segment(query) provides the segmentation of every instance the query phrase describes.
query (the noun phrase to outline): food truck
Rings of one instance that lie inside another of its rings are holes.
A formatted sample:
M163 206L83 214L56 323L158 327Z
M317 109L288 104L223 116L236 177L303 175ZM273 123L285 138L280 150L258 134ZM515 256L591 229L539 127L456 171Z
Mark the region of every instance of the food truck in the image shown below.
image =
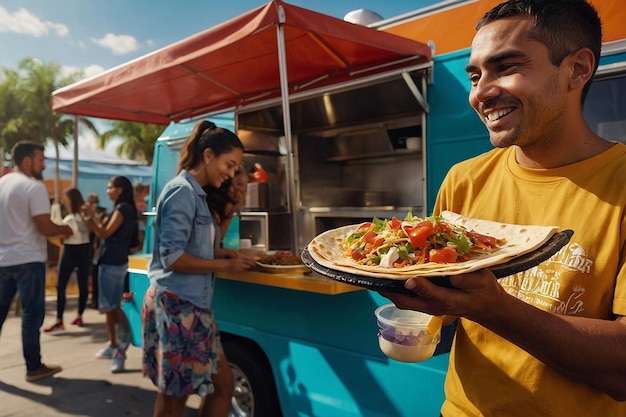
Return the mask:
M153 207L164 184L175 175L179 149L197 120L206 118L237 132L245 146L244 165L251 172L258 163L268 174L267 181L250 183L240 223L240 235L265 252L284 250L298 255L318 233L341 226L378 218L404 217L409 210L418 215L429 215L439 185L450 165L490 149L487 132L466 101L470 85L464 70L476 21L499 0L445 1L396 17L365 25L353 24L276 0L215 27L109 71L52 93L54 111L85 116L170 124L156 143L149 205ZM438 416L443 399L443 388L453 327L447 325L433 358L417 363L402 363L387 358L379 350L374 309L388 302L381 294L312 273L250 270L242 273L218 273L213 306L235 380L232 416ZM604 22L604 47L595 86L591 90L584 113L593 128L603 136L626 142L626 9L621 0L594 1ZM131 322L134 345L141 345L140 316L142 297L148 285L146 266L151 250L151 228L148 220L144 252L129 258L130 292L123 307Z

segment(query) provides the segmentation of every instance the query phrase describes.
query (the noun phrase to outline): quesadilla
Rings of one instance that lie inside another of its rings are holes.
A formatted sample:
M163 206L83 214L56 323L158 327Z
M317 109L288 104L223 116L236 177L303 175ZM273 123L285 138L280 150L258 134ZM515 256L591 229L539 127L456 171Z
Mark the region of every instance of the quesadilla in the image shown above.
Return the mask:
M455 260L446 263L432 262L423 259L419 262L408 262L392 265L388 263L364 262L346 249L363 224L350 225L327 231L317 236L309 243L308 248L312 258L319 264L328 268L353 274L382 278L403 279L413 276L442 276L464 273L504 263L514 258L539 248L551 238L559 229L555 226L516 225L465 217L453 212L445 211L438 217L442 223L450 224L454 229L462 231L465 236L472 233L477 234L494 245L487 244L477 248L475 243L471 242L472 247L458 252ZM409 225L416 225L426 220L409 216L402 223L401 229L407 234L403 241L409 240L409 244L403 243L405 249L413 250L413 254L408 253L409 258L418 256L424 257L423 248L414 249L407 232ZM393 245L384 247L378 240L375 244L381 261ZM453 247L467 245L465 241L461 242L458 238L453 238L451 242L445 242L447 246ZM368 237L374 242L376 238ZM465 252L462 256L458 256L461 252Z

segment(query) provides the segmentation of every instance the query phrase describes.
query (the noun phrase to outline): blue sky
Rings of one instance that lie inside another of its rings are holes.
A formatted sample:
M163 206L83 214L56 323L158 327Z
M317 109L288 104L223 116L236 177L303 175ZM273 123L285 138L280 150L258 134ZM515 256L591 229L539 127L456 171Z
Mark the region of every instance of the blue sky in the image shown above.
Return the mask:
M93 75L178 41L266 3L266 0L181 0L0 0L0 67L16 69L20 60L26 57L36 58L46 63L54 62L66 70L81 69L88 75ZM436 0L291 0L286 2L339 18L351 11L363 8L372 10L386 19L418 9Z
M87 76L94 75L174 43L267 3L269 0L86 0L0 0L0 68L17 69L20 61L25 57L35 58L45 63L57 63L65 75L80 70ZM434 3L439 0L287 0L288 3L342 19L348 12L360 9L372 10L385 19L404 14ZM90 131L79 131L81 147L95 149L95 138ZM100 132L108 130L108 122L101 119L93 119ZM113 139L105 149L106 153L115 153L120 143Z

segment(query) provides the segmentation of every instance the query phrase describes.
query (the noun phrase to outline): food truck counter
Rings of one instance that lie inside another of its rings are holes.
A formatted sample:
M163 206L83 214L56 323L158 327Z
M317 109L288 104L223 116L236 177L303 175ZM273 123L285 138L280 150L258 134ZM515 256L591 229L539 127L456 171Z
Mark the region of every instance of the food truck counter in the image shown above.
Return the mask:
M364 290L363 288L335 281L320 275L314 272L298 273L270 273L254 270L252 270L236 273L219 273L218 278L229 280L295 290L304 291L328 295L336 295L356 291ZM129 256L129 271L132 273L140 273L146 274L149 256L144 255Z

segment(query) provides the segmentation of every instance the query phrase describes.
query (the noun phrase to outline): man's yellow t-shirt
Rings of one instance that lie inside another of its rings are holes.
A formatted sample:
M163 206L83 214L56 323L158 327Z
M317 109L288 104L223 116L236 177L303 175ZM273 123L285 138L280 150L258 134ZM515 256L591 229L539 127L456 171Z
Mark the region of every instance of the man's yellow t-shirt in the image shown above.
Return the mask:
M551 225L575 231L571 241L554 256L537 267L499 280L508 293L540 309L558 314L607 319L626 314L626 144L616 144L606 151L588 160L555 169L525 169L515 162L515 148L497 149L458 164L451 169L443 183L434 210L435 215L446 209L466 216L516 224ZM585 384L568 378L539 361L521 349L479 325L461 318L455 337L445 386L446 398L442 411L444 417L473 416L542 416L626 416L626 402L618 402Z

